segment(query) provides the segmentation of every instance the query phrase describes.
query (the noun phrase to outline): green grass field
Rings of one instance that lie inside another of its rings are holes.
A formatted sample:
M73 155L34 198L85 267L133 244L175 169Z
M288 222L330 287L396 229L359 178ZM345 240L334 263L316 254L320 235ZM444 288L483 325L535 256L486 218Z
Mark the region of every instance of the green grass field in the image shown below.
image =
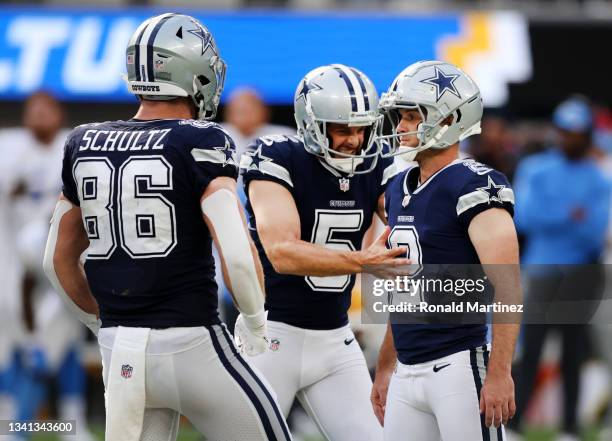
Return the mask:
M532 429L527 433L526 441L553 441L556 433L554 430L546 429ZM180 430L177 441L203 441L204 439L192 428L188 425L183 425ZM599 441L597 429L590 429L585 432L582 441ZM44 435L39 435L32 438L33 441L59 441L59 437ZM103 427L94 427L95 434L100 441L103 441ZM305 441L325 441L322 439L312 438Z

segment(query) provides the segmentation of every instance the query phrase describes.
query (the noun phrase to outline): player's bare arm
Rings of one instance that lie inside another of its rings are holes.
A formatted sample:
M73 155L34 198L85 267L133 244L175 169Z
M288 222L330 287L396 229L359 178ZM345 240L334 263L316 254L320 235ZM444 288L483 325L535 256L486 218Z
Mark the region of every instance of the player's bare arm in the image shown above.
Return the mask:
M99 327L99 312L98 305L90 290L80 258L90 244L84 229L80 208L69 202L62 193L55 210L51 222L51 226L44 257L43 265L45 272L55 289L61 296L64 301L77 317L96 334Z
M381 425L384 426L384 417L387 398L387 394L391 377L397 360L397 356L393 342L393 338L390 324L388 324L384 339L381 345L376 367L376 371L371 396L371 401L374 412Z
M257 230L263 244L267 256L278 273L308 276L329 276L351 274L363 272L370 266L398 266L410 264L408 259L398 257L406 254L406 249L402 247L389 250L385 247L389 232L387 228L372 245L365 250L353 251L335 250L311 243L300 239L300 219L294 200L289 191L279 184L268 181L254 181L249 186L249 195L257 220Z
M520 283L518 242L515 228L511 217L507 211L495 207L477 215L470 224L468 233L488 276L496 290L496 298L511 299L520 301L521 288ZM485 414L485 422L487 426L505 424L514 415L516 408L514 393L514 384L511 374L511 365L519 329L519 323L493 323L492 349L486 376L480 399L480 411Z

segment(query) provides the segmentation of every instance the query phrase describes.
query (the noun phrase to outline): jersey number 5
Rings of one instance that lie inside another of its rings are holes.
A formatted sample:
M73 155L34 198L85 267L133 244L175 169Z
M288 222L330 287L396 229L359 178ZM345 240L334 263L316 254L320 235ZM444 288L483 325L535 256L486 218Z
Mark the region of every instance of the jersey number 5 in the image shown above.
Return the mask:
M172 176L172 167L161 155L130 157L119 167L118 175L112 163L107 158L80 158L74 163L73 174L78 190L84 225L90 242L87 259L108 259L116 249L118 242L130 257L135 258L162 257L168 255L177 244L175 211L174 206L162 195L154 190L169 190L173 189Z
M355 246L350 240L334 238L334 233L341 232L356 232L361 229L363 222L363 210L323 210L319 209L315 211L315 220L312 232L311 243L337 250L355 251ZM338 276L319 277L309 276L305 277L307 284L315 291L322 291L341 292L345 290L350 282L352 276L346 275Z

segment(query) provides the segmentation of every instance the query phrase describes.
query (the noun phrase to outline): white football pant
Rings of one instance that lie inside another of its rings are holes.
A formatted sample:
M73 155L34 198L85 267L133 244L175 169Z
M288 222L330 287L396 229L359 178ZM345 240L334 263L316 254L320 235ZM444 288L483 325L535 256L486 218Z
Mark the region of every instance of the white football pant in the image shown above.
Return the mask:
M308 330L273 321L268 321L268 332L271 350L251 358L252 362L264 375L276 393L283 415L287 416L296 397L327 439L331 441L375 441L382 440L382 429L375 416L370 401L372 382L362 352L349 325L333 330Z
M484 427L484 416L479 413L480 391L484 382L489 353L487 345L470 350L459 352L439 359L416 365L405 365L399 362L391 379L388 392L385 412L384 441L504 441L504 428Z
M144 384L145 408L140 441L172 441L176 439L180 414L185 415L196 429L210 441L287 441L291 439L287 426L275 400L273 393L265 381L237 351L224 324L207 327L170 328L161 330L149 329L144 360L145 369ZM106 391L113 390L109 385L109 366L120 366L120 372L113 372L114 377L127 388L138 374L139 362L130 364L129 360L111 360L115 338L120 328L101 328L98 336L103 360L103 375ZM107 418L111 413L107 407Z

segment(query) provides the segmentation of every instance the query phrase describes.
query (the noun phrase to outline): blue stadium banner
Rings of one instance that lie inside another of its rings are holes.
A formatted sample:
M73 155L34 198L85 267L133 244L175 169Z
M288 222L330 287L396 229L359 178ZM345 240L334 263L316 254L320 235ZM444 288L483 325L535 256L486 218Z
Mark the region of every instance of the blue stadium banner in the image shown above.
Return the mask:
M260 11L215 12L199 10L182 11L199 19L212 31L228 66L225 97L236 87L249 86L256 88L270 104L291 103L296 85L306 72L321 64L342 63L357 67L371 77L381 91L387 88L394 77L409 64L422 59L445 59L461 66L474 76L481 87L486 105L502 106L508 98L507 83L528 81L532 70L527 21L522 15L507 12L416 15L335 12L315 13ZM140 22L149 16L168 11L145 9L77 9L4 6L0 12L0 98L6 100L20 99L39 89L49 90L64 101L119 102L135 99L127 92L122 76L125 72L125 47L130 36Z

